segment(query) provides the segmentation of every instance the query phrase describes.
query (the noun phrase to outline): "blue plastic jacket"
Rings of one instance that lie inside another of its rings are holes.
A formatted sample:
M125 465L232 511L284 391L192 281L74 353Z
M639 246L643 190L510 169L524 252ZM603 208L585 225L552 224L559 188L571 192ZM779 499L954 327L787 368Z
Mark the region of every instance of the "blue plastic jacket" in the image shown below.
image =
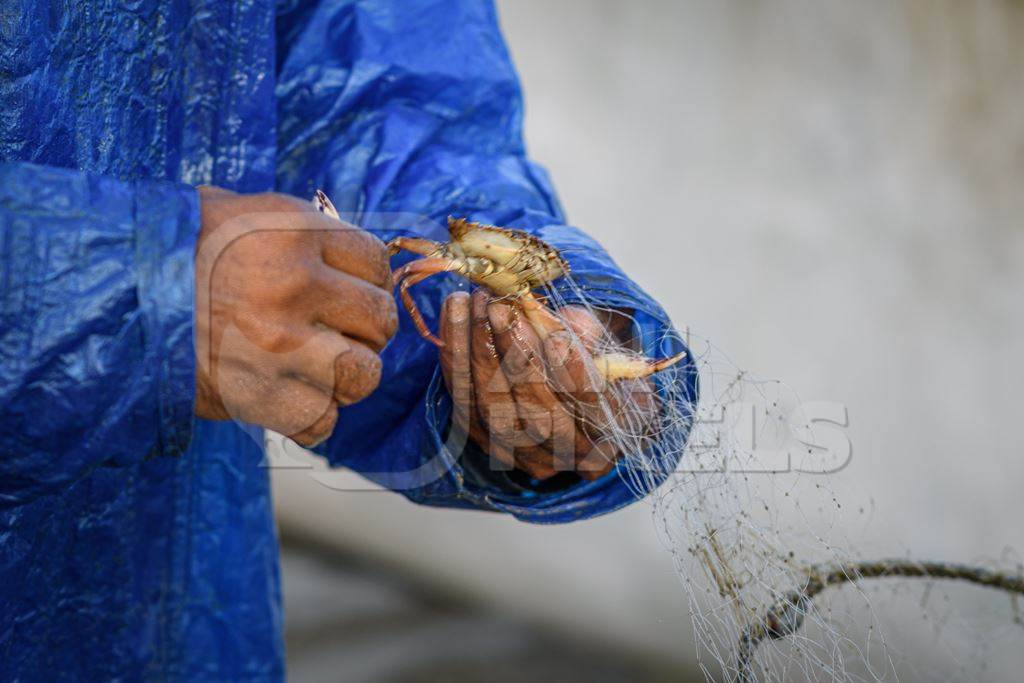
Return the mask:
M197 184L210 183L246 193L275 189L307 197L318 186L386 239L394 226L375 225L382 212L408 212L436 220L425 232L437 231L448 214L533 230L564 251L589 298L633 310L651 355L673 352L664 312L626 277L594 242L565 223L547 176L523 152L520 90L491 5L473 2L253 2L92 0L61 4L15 0L0 13L0 474L0 680L273 680L284 676L277 548L264 455L252 429L194 419L193 257L198 225ZM420 503L504 510L531 522L561 522L604 513L636 499L615 473L595 482L534 489L472 466L472 448L459 455L443 447L450 403L438 376L436 354L403 317L400 332L385 352L383 385L366 402L345 409L323 455L393 488L404 488L407 473L441 462L434 478L402 493ZM436 327L436 306L457 283L440 278L417 288L418 302ZM696 396L691 367L680 369L691 399Z

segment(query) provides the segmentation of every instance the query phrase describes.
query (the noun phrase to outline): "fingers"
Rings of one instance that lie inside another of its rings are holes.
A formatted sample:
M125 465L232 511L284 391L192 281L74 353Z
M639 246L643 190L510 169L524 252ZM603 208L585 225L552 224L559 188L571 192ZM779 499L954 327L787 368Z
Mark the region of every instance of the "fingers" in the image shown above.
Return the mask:
M560 314L572 332L551 334L544 342L545 357L549 365L553 385L558 392L571 398L574 403L574 412L590 434L596 438L608 433L610 429L617 428L633 436L646 434L652 422L655 412L653 388L648 380L622 380L609 384L598 371L593 361L593 356L608 333L604 325L585 307L567 306L559 310Z
M585 347L580 336L567 332L551 334L544 342L544 354L548 364L553 388L570 405L579 422L589 428L596 436L603 432L607 425L613 423L615 414L619 407L616 393L612 391L595 366L590 348Z
M307 448L312 448L324 441L332 434L336 426L338 416L337 403L329 403L324 413L310 426L297 433L288 436L297 443Z
M547 417L547 410L557 407L558 401L547 387L539 352L540 342L532 329L525 329L518 311L508 304L494 301L487 305L487 316L494 347L500 359L500 369L507 379L517 412L526 432L540 443L550 436L551 421Z
M609 424L614 422L616 412L620 407L606 382L595 366L592 354L601 340L604 328L585 307L567 306L560 310L563 319L571 330L553 333L544 340L544 355L547 362L553 387L560 396L569 403L579 425L595 436L600 436ZM582 442L578 440L576 446L577 458L587 455L593 448L591 440L584 435ZM610 454L613 459L618 455L617 451Z
M492 469L509 470L516 464L512 448L497 439L491 439L476 410L471 355L472 315L470 294L457 291L448 297L442 307L440 323L441 338L446 344L440 350L440 362L443 375L453 401L453 419L456 425L490 456ZM496 360L491 359L496 367Z
M524 433L509 382L502 369L492 333L488 311L489 295L483 290L477 290L470 299L470 347L469 358L476 410L471 413L470 437L491 455L491 466L497 469L508 469L514 466L539 479L546 479L555 474L551 455L537 444L537 440Z
M573 463L573 445L575 437L575 421L549 386L545 371L542 344L535 330L517 310L508 304L496 301L490 303L487 309L496 348L501 358L501 367L509 382L519 418L527 435L540 443L547 441L550 447L550 455L565 466Z
M545 356L556 391L570 395L580 400L592 402L607 390L607 384L594 363L593 354L599 345L605 332L603 326L587 309L576 306L565 306L559 313L569 329L549 335L544 344Z
M559 472L571 468L559 467L558 462L546 448L538 446L515 449L515 460L516 466L534 478L542 481L550 478Z
M331 267L383 288L391 290L391 272L386 246L371 233L351 224L335 219L317 211L312 202L281 193L264 193L251 196L253 212L247 216L273 232L290 233L300 239L310 235L317 235L322 261ZM224 191L206 190L213 197L230 196Z
M323 330L309 336L283 360L289 376L306 381L340 405L349 405L364 399L372 393L379 384L382 370L380 358L374 351L355 340L346 338L332 331Z
M387 290L391 291L391 271L386 246L372 234L355 226L316 213L314 219L324 224L324 238L322 244L322 258L328 266Z
M519 464L513 448L498 439L490 437L486 428L477 415L471 413L469 416L460 416L456 421L456 425L464 431L481 449L489 454L491 470L504 471L511 470Z
M642 437L650 435L654 427L658 413L658 399L653 383L647 378L640 379L625 379L615 382L612 387L615 397L615 401L619 408L616 414L616 423L620 430L629 435Z
M610 472L613 468L620 454L618 446L612 440L602 440L594 442L587 438L584 446L578 449L576 465L576 472L583 478L589 481L595 480Z
M510 385L501 367L488 315L489 295L482 289L474 292L471 299L470 363L477 413L492 438L510 446L535 444L533 440L523 441L519 419Z
M196 256L196 322L197 392L196 414L220 419L237 418L292 436L306 446L327 437L336 422L338 403L354 403L372 392L380 380L380 361L374 350L382 347L394 330L396 315L392 298L379 288L389 286L390 275L384 246L375 238L317 212L309 201L274 193L240 195L216 188L200 187L201 231Z
M563 321L582 342L584 346L592 350L597 348L608 332L606 328L588 308L582 306L568 305L559 309L558 314Z
M336 425L338 417L338 404L326 393L310 385L298 380L287 380L276 384L277 390L268 396L262 404L255 407L256 415L246 420L264 425L276 432L283 434L305 447L315 446L330 436ZM282 410L281 406L287 406L287 410Z
M286 435L298 435L304 445L314 444L329 435L336 421L337 402L330 392L295 375L288 369L299 362L303 353L308 354L312 345L298 333L286 328L272 333L278 342L270 349L256 345L241 327L229 326L224 330L220 340L221 349L217 361L210 366L210 381L222 399L223 414L219 419L235 419L265 427Z
M470 298L467 292L455 292L443 302L440 319L440 334L445 346L440 349L440 360L441 370L453 400L453 411L464 422L464 426L468 428L470 415L473 408L472 381L469 356L470 334Z
M578 400L591 403L607 390L607 384L594 363L590 346L585 345L581 337L569 331L551 333L543 342L543 353L554 388L560 393L566 394Z
M314 321L322 323L345 336L359 340L375 351L381 351L397 330L398 322L397 308L393 296L390 292L351 275L328 268L321 268L315 286L310 289L310 295Z
M631 435L643 429L653 401L649 385L639 380L634 387L626 381L611 387L596 370L591 353L607 333L601 323L585 309L576 307L564 310L568 331L550 333L544 343L515 307L503 301L491 301L485 290L477 290L471 297L461 293L449 297L442 310L440 332L447 346L441 352L442 373L453 397L461 396L452 419L481 447L489 451L496 462L513 465L538 479L546 479L563 470L576 470L583 479L597 479L612 470L619 455L618 441L602 437L613 425L624 424ZM625 416L615 413L624 408Z

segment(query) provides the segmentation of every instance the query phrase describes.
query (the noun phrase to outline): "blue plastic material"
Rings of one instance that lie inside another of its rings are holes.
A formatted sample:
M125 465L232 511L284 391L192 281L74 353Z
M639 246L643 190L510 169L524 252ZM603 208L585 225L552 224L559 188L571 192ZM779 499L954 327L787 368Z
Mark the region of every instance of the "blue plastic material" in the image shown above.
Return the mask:
M521 92L489 3L443 2L176 2L97 0L60 4L18 1L0 17L0 375L0 680L276 680L284 676L276 537L258 433L235 424L194 419L193 256L199 225L195 184L210 183L245 193L275 189L303 196L322 186L344 213L389 238L400 226L438 237L447 214L529 229L565 251L578 281L595 302L634 309L649 353L663 356L667 316L583 233L566 225L545 172L526 158L521 137ZM488 479L444 447L450 403L438 374L436 353L403 318L400 333L385 351L383 386L365 402L341 411L339 429L321 451L335 464L348 466L422 503L504 510L531 522L563 522L607 512L636 499L617 475L543 492ZM440 301L457 283L443 277L416 287L418 302L433 326ZM697 393L691 367L679 371L693 400ZM409 471L433 472L426 480L410 480ZM401 224L393 211L421 217Z

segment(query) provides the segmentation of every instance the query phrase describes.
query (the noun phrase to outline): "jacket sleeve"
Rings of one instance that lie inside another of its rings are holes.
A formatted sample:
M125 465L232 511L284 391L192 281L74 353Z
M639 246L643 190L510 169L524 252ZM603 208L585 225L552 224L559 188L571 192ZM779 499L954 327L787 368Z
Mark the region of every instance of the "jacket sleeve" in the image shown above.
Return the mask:
M191 437L195 365L192 335L194 245L199 223L197 198L193 189L161 181L125 182L77 171L19 163L0 164L0 404L0 509L62 490L96 466L133 464L148 455L181 453Z
M357 2L285 3L278 17L279 189L308 197L319 186L353 222L380 232L383 240L406 232L445 241L444 219L450 215L528 230L560 249L570 262L575 286L561 292L569 302L585 297L593 304L634 310L637 330L649 355L661 356L683 348L664 311L618 268L598 244L565 220L545 171L526 156L521 130L522 102L520 88L491 3L450 1L409 3ZM382 385L367 401L342 410L337 431L322 451L333 463L343 464L419 503L500 509L532 522L562 522L601 514L634 501L645 492L633 490L620 470L592 483L577 480L560 487L517 486L502 474L479 467L479 451L447 441L451 403L439 374L436 349L420 338L403 312L399 332L385 352ZM444 296L465 284L442 275L414 287L415 299L433 329ZM692 366L676 368L673 399L696 400L696 378ZM680 448L667 449L659 479L675 466Z

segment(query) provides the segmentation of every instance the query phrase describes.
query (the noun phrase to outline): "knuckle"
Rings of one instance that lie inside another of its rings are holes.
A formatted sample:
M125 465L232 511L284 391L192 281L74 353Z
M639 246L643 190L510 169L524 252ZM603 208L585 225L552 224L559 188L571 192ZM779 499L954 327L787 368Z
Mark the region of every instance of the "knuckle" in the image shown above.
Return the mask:
M492 439L496 439L507 444L513 443L517 434L515 406L505 401L498 401L479 406L481 417L486 426L487 432Z
M263 333L259 346L265 351L275 354L282 354L293 350L298 346L295 338L291 331L284 327L272 327Z
M365 339L368 344L376 350L382 349L397 331L399 323L397 306L393 296L385 290L363 286L358 296L352 297L351 302L358 302L353 312L359 317L359 336Z
M315 283L315 277L309 268L300 266L283 270L274 287L277 300L281 302L292 302L307 295Z
M517 385L524 385L530 383L533 378L534 360L533 350L520 348L514 345L505 355L502 363L502 367L509 381Z

